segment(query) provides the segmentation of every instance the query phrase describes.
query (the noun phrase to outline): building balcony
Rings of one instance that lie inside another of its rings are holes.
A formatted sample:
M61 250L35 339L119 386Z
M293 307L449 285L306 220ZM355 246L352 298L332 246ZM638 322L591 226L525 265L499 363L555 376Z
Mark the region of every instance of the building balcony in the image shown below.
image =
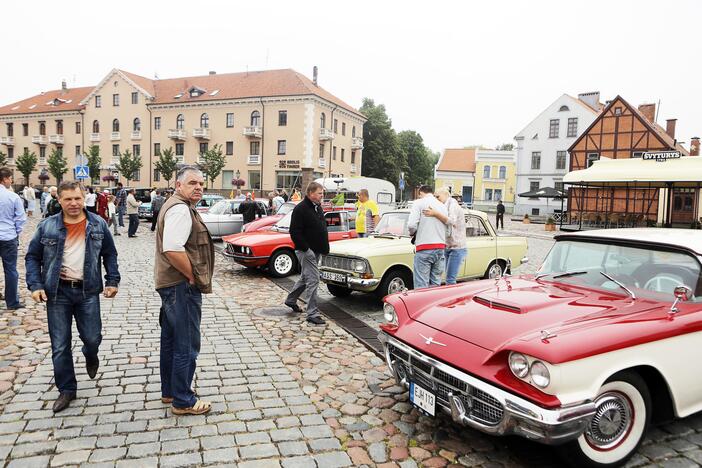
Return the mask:
M113 167L115 167L115 165L119 164L119 156L113 155L111 159L110 164Z
M0 137L0 144L6 145L9 146L14 146L14 137L12 136L9 136L5 137Z
M176 163L179 164L184 164L184 156L176 156Z
M244 128L243 133L246 136L254 138L261 138L262 136L262 127L260 126L248 126Z
M326 166L326 159L320 158L318 161L318 166L321 168L325 168Z
M208 128L194 128L193 131L193 137L204 140L209 140L210 138L210 129Z
M259 165L261 162L261 156L259 155L249 155L247 159L247 164L250 165Z
M48 141L47 136L45 135L36 135L32 136L32 143L40 145L46 145Z
M142 138L142 133L139 129L139 131L132 131L131 134L131 140L141 140Z
M91 133L89 139L90 142L100 142L100 133Z
M168 131L168 138L181 141L185 140L187 136L185 129L171 129L169 130Z
M351 173L355 173L357 172L357 168L356 164L351 164L350 169Z
M63 145L64 143L64 135L60 134L55 134L53 135L49 135L49 142L53 144L59 145Z
M329 129L321 128L319 137L320 141L332 140L334 137L334 135L331 129Z
M120 132L111 132L110 136L110 140L113 141L119 141L121 138Z
M363 138L357 137L352 137L352 141L351 146L352 149L356 150L360 149L361 151L363 148Z

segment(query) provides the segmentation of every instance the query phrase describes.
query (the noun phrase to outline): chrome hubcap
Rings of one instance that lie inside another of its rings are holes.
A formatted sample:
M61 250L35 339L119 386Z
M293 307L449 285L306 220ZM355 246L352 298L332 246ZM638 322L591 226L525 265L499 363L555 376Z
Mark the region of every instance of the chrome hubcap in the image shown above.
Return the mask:
M501 276L502 274L502 269L501 267L497 262L490 267L489 274L489 278L493 279Z
M391 280L388 286L388 294L392 294L396 293L401 292L406 289L406 287L404 281L400 278L393 278L395 279Z
M600 396L596 401L596 412L585 435L590 444L601 449L607 449L617 446L628 434L633 422L633 411L630 401L623 395L616 392L608 392Z
M292 266L292 260L289 256L285 255L280 255L282 256L277 257L274 263L275 268L277 273L283 274L287 273L291 270Z

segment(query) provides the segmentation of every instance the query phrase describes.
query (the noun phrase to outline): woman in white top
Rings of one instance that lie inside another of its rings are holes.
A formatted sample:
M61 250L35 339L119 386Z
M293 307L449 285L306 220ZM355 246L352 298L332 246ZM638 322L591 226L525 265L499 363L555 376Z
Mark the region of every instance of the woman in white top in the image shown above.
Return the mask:
M27 212L28 216L33 216L33 212L35 209L36 201L35 190L29 185L24 187L23 192L24 197L27 202Z
M439 200L446 205L448 213L448 217L432 209L425 210L424 214L428 216L434 216L447 225L446 248L445 256L446 260L446 284L456 284L456 279L460 268L467 256L466 227L464 210L450 194L447 188L443 187L436 190L436 195Z
M119 236L117 214L115 202L115 195L108 195L108 206L107 204L108 212L108 216L109 220L108 222L108 226L112 225L114 230L113 234L116 236Z
M93 188L92 187L88 187L88 193L85 198L85 204L87 211L94 213L96 213L96 202L97 196L94 192Z

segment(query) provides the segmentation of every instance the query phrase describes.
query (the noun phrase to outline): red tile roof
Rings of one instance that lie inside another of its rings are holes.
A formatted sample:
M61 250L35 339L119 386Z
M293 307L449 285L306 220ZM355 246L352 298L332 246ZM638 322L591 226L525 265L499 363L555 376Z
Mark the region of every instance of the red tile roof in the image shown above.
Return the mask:
M475 149L445 149L436 171L463 172L475 172Z
M38 113L68 111L76 111L82 109L80 102L83 99L93 90L93 87L82 87L80 88L70 88L65 90L61 89L48 91L8 105L0 107L0 115L9 115Z

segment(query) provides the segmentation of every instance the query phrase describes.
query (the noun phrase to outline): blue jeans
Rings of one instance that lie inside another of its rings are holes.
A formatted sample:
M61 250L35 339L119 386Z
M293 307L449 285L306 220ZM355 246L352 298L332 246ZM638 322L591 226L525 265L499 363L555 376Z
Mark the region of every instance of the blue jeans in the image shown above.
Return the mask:
M128 236L133 236L136 234L138 226L139 226L139 221L138 214L130 214L128 215L129 219Z
M358 238L364 238L366 237L366 233L357 233Z
M74 288L59 284L55 301L49 296L47 307L48 326L51 343L55 382L60 392L76 392L77 386L73 363L72 350L72 318L75 317L77 329L83 344L82 351L88 363L94 363L98 358L98 349L102 339L99 294L84 296L82 287Z
M430 249L415 252L413 277L414 285L414 289L418 289L441 285L441 277L443 272L445 261L444 249Z
M2 259L5 283L5 299L7 307L10 308L18 306L20 301L19 297L18 286L19 275L17 269L17 263L19 239L17 238L7 241L0 241L0 256Z
M163 288L157 290L162 300L161 340L160 359L161 391L163 397L174 397L173 407L184 408L192 407L196 401L195 395L191 388L196 366L196 361L200 351L201 338L200 331L202 299L202 294L198 288L186 282L182 282L174 286Z
M126 212L126 206L122 206L117 207L118 218L119 220L119 225L120 227L124 227L124 215Z
M445 253L446 259L446 284L456 284L456 279L460 268L464 259L467 255L467 249L463 248L459 248L455 249L446 249Z

